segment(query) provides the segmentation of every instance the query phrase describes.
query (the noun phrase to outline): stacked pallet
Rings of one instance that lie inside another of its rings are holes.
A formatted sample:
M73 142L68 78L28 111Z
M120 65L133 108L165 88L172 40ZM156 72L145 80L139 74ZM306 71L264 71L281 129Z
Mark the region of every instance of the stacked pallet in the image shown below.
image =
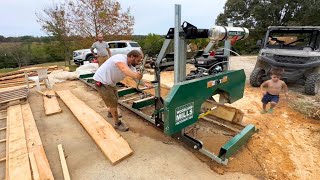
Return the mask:
M27 98L28 92L28 91L27 87L19 87L15 88L11 88L7 89L7 88L4 90L0 90L0 104L6 103L12 101L23 99Z
M26 72L30 78L32 76L37 76L37 74L36 70L42 68L48 68L48 73L50 73L53 71L58 69L58 66L50 66L48 67L34 67L21 69L13 72L6 73L0 74L0 89L9 87L13 87L17 86L26 85L25 75L24 72ZM31 85L34 85L34 83L30 82Z

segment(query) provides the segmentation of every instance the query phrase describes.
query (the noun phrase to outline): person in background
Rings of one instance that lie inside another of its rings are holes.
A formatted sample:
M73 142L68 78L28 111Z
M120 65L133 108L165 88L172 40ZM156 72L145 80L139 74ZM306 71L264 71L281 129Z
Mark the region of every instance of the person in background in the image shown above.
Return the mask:
M103 42L103 35L100 33L97 37L98 41L97 41L92 44L91 51L93 55L97 58L99 66L101 66L105 61L111 57L111 52L108 45L104 40ZM96 49L97 51L97 55L96 55L93 50Z

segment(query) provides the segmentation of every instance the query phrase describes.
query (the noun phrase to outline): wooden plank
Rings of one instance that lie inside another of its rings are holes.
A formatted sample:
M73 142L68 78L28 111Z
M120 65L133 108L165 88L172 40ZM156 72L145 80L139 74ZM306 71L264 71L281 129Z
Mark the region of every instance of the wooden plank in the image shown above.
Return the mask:
M235 115L235 109L233 108L229 108L221 106L217 106L215 109L211 110L210 114L222 119L229 121L232 121Z
M58 146L58 150L61 163L63 172L64 180L70 180L70 176L66 161L62 145L60 143Z
M212 119L206 117L202 117L202 119L213 123L218 125L229 129L235 132L239 133L241 130L235 128L222 123L216 121Z
M135 88L137 87L137 85L136 81L135 81L131 78L129 77L127 77L120 82L124 84L127 86ZM162 85L161 86L161 91L160 89L161 97L165 98L169 93L170 92L170 88L166 87L168 86ZM153 95L154 97L155 95L155 90L154 88L152 89L143 90L143 91ZM139 86L139 88L143 88L143 86ZM143 80L146 82L149 82L145 80Z
M102 151L107 157L111 162L113 164L117 163L124 159L132 154L132 151L130 147L123 137L117 133L111 124L110 124L100 115L75 96L68 90L62 91L57 91L57 93L63 101L73 113L77 118L82 125L90 135Z
M4 83L17 82L24 81L25 83L26 79L24 78L15 78L17 79L5 80L0 80L0 83Z
M6 130L6 127L2 127L4 128L0 128L0 131L5 130Z
M0 92L11 90L13 90L23 88L27 88L27 85L20 85L11 87L0 88ZM32 87L36 86L34 83L33 84L29 84L29 89L34 88Z
M24 95L25 97L27 94L27 92L25 91L23 92L14 92L10 94L3 94L5 95L0 94L2 100L3 99L12 97Z
M216 102L211 100L206 100L202 105L203 110L206 111L210 110L211 111L207 113L210 114L221 119L241 125L244 113L240 110L236 108L222 104ZM213 107L215 108L210 108Z
M8 171L9 163L8 159L9 157L9 141L6 141L6 172L5 172L6 174L5 179L9 179L9 171L8 173L9 169ZM6 113L7 114L6 121L7 130L6 131L6 138L9 138L9 126L10 126L8 118L8 114Z
M12 99L1 101L0 104L2 103L6 103L12 101L18 100L26 98L26 96L22 96L20 97L19 97Z
M6 142L6 139L2 139L1 141L0 139L0 143L5 142Z
M0 98L0 102L9 100L18 98L23 97L27 97L27 95L25 94L22 94L18 95L14 95L7 97L2 97Z
M26 84L26 81L19 81L17 82L4 82L0 83L1 86L13 86ZM30 83L33 81L29 81Z
M6 85L0 84L0 88L17 87L15 86L24 86L26 85L18 84L12 84ZM29 83L29 86L34 86L37 84L33 83ZM45 83L41 82L40 81L40 85L43 85ZM26 84L25 82L24 84Z
M18 89L10 91L0 92L0 95L3 96L7 96L13 94L18 94L24 92L24 93L28 90L24 88L22 89Z
M25 72L33 71L42 67L32 67L30 68L23 68L16 71L11 72L3 73L0 74L0 77L10 76L12 75L21 74ZM49 70L54 70L58 69L58 66L56 65L47 67L48 69Z
M36 164L38 169L39 175L41 180L52 180L54 179L48 160L43 147L42 142L36 125L29 103L22 105L21 106L24 123L24 128L25 128L27 144L28 152L34 154Z
M56 97L55 96L55 91L53 90L48 90L44 92L45 94L52 95L52 96L53 97L49 98L45 96L43 96L44 106L46 116L47 115L51 115L59 113L63 112L62 111L62 110L59 105L59 103Z
M4 90L0 92L1 96L3 94L8 94L9 92L9 94L13 92L17 92L24 91L28 88L26 87L22 87L18 88L13 88L9 89L11 88L7 89L7 88L1 90ZM6 89L8 90L5 90Z
M33 180L40 180L40 177L38 169L35 158L34 154L32 152L30 153L29 154L29 158L31 166L33 178Z
M8 173L6 179L10 180L12 179L31 180L31 174L28 155L26 139L24 128L23 119L20 105L16 105L14 106L10 106L7 110L9 129L9 133L7 137L9 143L7 143L8 149L8 156L7 160L8 164Z
M6 157L2 158L1 157L0 162L6 161Z

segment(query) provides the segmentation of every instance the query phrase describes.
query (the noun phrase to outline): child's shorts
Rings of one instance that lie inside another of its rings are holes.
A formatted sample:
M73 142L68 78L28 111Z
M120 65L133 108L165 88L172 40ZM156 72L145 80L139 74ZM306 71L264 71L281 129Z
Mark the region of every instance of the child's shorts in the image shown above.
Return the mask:
M262 103L266 104L270 102L273 102L278 103L279 101L279 95L272 95L268 93L266 93L263 97L262 99Z

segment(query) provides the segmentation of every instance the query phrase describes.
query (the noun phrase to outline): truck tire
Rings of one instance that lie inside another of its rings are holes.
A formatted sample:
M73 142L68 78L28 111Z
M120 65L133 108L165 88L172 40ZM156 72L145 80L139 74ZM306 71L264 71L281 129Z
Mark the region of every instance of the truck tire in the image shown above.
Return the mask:
M265 70L262 69L258 67L255 67L250 76L250 82L251 86L256 87L260 87L260 86L263 82L263 76L265 76Z
M86 59L86 61L89 61L91 63L93 61L94 57L93 55L89 55Z
M307 78L305 84L305 94L310 95L315 95L319 92L320 88L320 74L316 73L311 73Z

